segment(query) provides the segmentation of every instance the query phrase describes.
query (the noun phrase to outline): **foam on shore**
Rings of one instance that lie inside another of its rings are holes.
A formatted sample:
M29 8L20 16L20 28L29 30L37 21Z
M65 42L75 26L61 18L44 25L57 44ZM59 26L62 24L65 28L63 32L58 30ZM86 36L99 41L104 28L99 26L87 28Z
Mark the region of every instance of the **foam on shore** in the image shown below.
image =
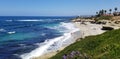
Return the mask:
M37 19L32 20L28 19L30 20L18 20L16 21L27 22L33 22L44 21L42 20L35 20Z
M81 36L77 36L81 34L80 33L79 29L75 27L72 23L61 23L61 26L65 27L68 31L65 32L63 36L58 37L51 39L47 40L44 42L39 44L39 47L29 53L22 54L20 57L23 59L30 59L34 57L42 56L44 54L54 51L56 51L63 46L67 46L74 42L75 40L76 39L80 37Z

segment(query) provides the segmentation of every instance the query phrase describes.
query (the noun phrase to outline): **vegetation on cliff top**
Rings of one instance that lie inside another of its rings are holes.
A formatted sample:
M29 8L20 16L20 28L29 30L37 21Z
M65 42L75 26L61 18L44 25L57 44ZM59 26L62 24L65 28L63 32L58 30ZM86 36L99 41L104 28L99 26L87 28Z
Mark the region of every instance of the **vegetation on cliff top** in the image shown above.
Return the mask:
M116 30L108 31L100 35L93 36L89 36L83 39L80 40L82 41L78 41L65 48L65 49L57 54L51 58L49 59L62 59L62 56L65 54L69 54L73 51L78 51L80 52L82 56L75 56L75 58L68 58L71 59L85 59L84 54L86 54L86 56L90 59L120 59L120 29Z
M108 11L103 9L98 11L97 13L96 11L96 15L95 20L113 20L112 17L115 16L120 16L120 12L119 12L117 7L115 7L114 10L110 9Z

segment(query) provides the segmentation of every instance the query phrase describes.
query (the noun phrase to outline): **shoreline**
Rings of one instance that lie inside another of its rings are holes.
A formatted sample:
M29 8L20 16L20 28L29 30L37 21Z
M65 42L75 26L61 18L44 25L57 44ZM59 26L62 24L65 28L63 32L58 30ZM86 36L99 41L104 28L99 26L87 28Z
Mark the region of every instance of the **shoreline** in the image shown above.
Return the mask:
M76 36L79 35L80 35L79 29L75 27L73 23L70 22L68 23L61 22L60 26L61 26L65 28L66 28L66 30L63 34L62 36L57 37L47 40L44 42L43 41L44 45L40 46L37 48L33 50L29 53L22 54L20 57L23 59L35 59L36 57L43 56L46 54L56 51L59 51L61 49L62 50L69 45L75 42L74 38L75 39L76 37L76 39L80 36ZM76 33L77 35L73 35Z
M74 22L72 23L76 26L75 27L79 29L80 33L79 37L77 34L77 32L72 34L73 36L74 43L73 41L74 44L78 39L79 38L85 38L87 36L96 35L104 33L106 31L101 30L101 29L103 25L93 24L92 24L88 22L87 22L84 24L83 24L80 22ZM58 49L57 51L53 51L38 57L32 58L35 59L48 59L53 56L60 52L61 51L68 46L70 45L73 43L67 45L67 46L63 46ZM75 35L76 37L74 37ZM76 35L77 35L78 36L76 36Z

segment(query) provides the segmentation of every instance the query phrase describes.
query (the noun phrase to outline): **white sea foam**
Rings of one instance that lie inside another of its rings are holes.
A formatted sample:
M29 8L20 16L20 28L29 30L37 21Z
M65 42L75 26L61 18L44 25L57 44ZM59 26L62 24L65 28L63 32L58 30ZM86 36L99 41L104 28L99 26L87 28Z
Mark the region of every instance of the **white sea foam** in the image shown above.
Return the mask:
M14 20L6 20L4 21L12 22Z
M12 32L8 32L8 34L13 34L17 32L15 31L10 31Z
M48 28L57 30L61 32L69 32L73 30L74 29L75 29L73 24L71 23L66 23L62 22L57 26L44 26Z
M6 30L2 28L0 28L0 32L6 32Z
M59 37L47 40L44 42L39 44L39 47L29 53L22 54L20 57L23 59L30 59L34 57L37 57L49 52L58 50L58 49L64 45L65 46L66 44L66 46L74 42L75 40L74 41L72 33L74 33L80 30L76 28L75 28L73 24L71 23L61 23L61 26L65 27L65 28L69 30L63 34L65 35Z
M62 19L53 19L56 20L64 20Z
M33 22L44 21L42 20L38 20L34 19L30 20L32 19L28 19L26 20L15 20L17 21L28 22Z
M45 33L40 34L43 36L44 36L47 34Z

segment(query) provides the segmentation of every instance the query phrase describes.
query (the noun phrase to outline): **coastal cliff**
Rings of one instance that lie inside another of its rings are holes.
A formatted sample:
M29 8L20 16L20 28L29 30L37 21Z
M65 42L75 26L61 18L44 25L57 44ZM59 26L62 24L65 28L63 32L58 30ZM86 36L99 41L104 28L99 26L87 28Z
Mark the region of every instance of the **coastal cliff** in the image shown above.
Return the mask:
M84 38L78 39L79 40L67 47L63 50L51 58L49 59L63 59L61 58L65 59L63 58L70 59L87 59L85 58L90 59L119 59L120 57L120 38L119 40L120 36L120 31L119 27L120 28L119 24L120 24L119 21L119 19L113 20L101 20L97 21L89 19L83 19L77 18L79 19L74 19L73 22L77 23L77 24L79 28L80 26L84 33L86 34ZM116 30L112 30L106 31L107 30L102 31L103 26L104 27L107 28L107 27L115 29ZM91 31L90 29L92 28L89 28L93 26L89 25L92 24L93 25L94 23L94 27ZM86 29L84 29L84 31L82 27L86 27ZM89 31L89 29L92 33L90 35ZM89 24L88 28L86 25L88 25L89 22ZM113 17L114 19L117 17ZM99 27L99 29L97 28L95 27ZM99 31L99 35L96 35L98 34ZM118 23L116 23L117 21ZM98 33L96 34L94 33ZM98 23L99 22L101 23ZM97 26L98 25L100 26ZM95 30L97 31L94 31ZM104 32L106 33L103 33Z
M80 33L82 33L78 36L81 38L77 39L73 39L77 41L73 43L66 47L62 47L59 49L57 50L59 51L54 51L46 54L41 57L42 56L35 58L32 59L62 59L66 54L68 59L72 58L72 59L76 58L79 59L83 59L87 58L92 59L104 58L104 57L107 58L111 58L109 56L112 55L110 52L116 52L114 51L109 51L111 50L111 45L114 44L112 45L117 44L117 45L120 43L111 42L115 40L114 39L118 38L116 36L118 35L114 35L114 34L118 34L119 36L120 32L119 34L120 29L119 31L120 26L119 28L119 23L116 24L116 22L115 24L116 20L112 21L114 20L101 20L97 21L93 19L95 18L91 19L86 19L76 18L78 19L73 19L72 21L75 26L80 29ZM75 52L80 52L78 53L80 54L73 57L74 58L70 57L71 52L72 53ZM112 39L109 38L112 38L112 35L113 35L116 37ZM110 40L111 44L109 45L110 44L106 42L110 42L108 41ZM106 57L104 56L108 54L108 56L106 56ZM108 50L104 50L106 49L108 48L108 49ZM119 30L116 30L117 28ZM110 50L109 48L107 47L110 47ZM116 47L115 49L117 50ZM96 50L99 49L101 50ZM117 57L119 56L118 54ZM119 21L118 19L117 21ZM114 28L115 30L113 30ZM74 33L73 35L75 35ZM109 35L110 33L111 35ZM113 58L115 58L114 56Z

